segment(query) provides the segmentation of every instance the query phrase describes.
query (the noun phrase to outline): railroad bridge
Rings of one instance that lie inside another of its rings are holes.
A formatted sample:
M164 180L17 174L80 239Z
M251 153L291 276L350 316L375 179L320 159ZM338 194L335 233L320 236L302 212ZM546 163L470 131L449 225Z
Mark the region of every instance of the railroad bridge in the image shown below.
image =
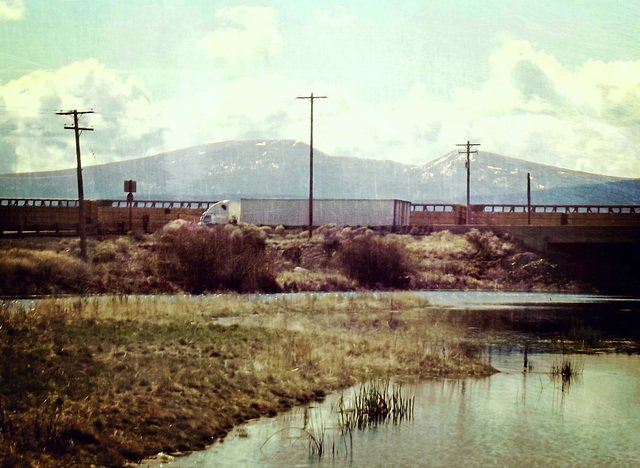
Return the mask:
M462 233L474 228L512 235L528 246L537 250L563 250L602 245L628 246L636 249L640 244L640 205L613 206L607 205L525 205L513 204L491 205L471 205L469 214L465 205L451 204L417 204L411 204L407 228L417 227L427 231L448 230L454 233ZM202 213L215 201L167 201L159 200L127 202L123 200L86 200L85 205L87 229L90 234L124 234L130 230L153 232L172 220L181 219L196 223ZM0 199L0 235L75 235L78 224L78 199L50 199L18 198L12 199Z

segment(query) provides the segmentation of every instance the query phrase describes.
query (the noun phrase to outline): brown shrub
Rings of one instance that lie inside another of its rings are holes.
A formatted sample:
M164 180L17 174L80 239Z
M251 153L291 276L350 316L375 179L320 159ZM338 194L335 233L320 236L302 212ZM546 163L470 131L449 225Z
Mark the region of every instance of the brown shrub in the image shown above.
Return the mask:
M482 232L474 228L467 232L464 237L473 249L473 255L478 258L485 260L497 260L509 254L513 251L514 247L512 244L503 240L490 231Z
M159 241L160 275L182 286L185 291L196 293L230 290L240 292L254 292L258 291L271 292L279 289L270 271L270 264L266 252L266 233L258 228L247 226L234 227L230 225L206 227L187 225L163 234Z
M399 288L409 287L410 281L410 275L415 271L411 259L404 245L392 238L382 238L368 234L364 234L344 242L341 247L339 257L344 274L348 277L357 280L360 284L368 287Z
M23 249L10 249L6 251L0 251L0 293L4 294L21 295L49 294L60 293L81 293L89 290L92 279L90 272L86 264L79 259L51 251L38 251Z

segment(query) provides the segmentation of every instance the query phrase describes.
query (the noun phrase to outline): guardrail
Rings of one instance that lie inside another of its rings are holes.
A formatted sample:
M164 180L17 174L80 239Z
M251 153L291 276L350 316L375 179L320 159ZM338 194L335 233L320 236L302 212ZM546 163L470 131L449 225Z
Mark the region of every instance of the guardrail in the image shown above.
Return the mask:
M411 211L428 212L440 213L453 212L462 207L462 205L454 204L437 204L419 203L421 204L412 203L411 207Z
M77 199L47 198L0 198L0 206L19 206L48 207L78 207L79 203ZM205 210L215 203L215 201L176 201L154 200L134 200L130 205L135 208L170 208L201 209ZM121 207L129 207L129 203L125 200L86 200L87 204L96 203L100 206Z
M447 204L412 204L411 209L411 224L419 226L452 224L451 225L467 224L474 225L531 225L562 226L566 225L585 226L633 226L640 225L640 206L636 205L537 205L515 204L478 204L470 205L470 211L467 215L467 205Z
M202 213L216 201L135 200L129 204L126 200L85 200L85 213L88 232L97 234L124 233L132 229L150 233L175 219L182 219L196 223ZM18 198L12 199L2 198L0 202L0 236L6 233L20 235L31 232L40 235L46 232L57 234L76 232L78 225L79 203L77 199L38 198Z
M0 206L12 206L55 207L78 207L79 203L77 199L65 199L49 198L45 199L37 198L23 198L13 199L2 198L0 201Z
M531 213L568 213L611 214L626 213L635 214L640 212L640 206L630 205L531 205ZM497 213L528 213L528 205L518 204L511 205L497 204L489 204L485 205L472 205L474 213L478 211Z
M215 201L182 201L142 200L134 200L131 204L131 208L158 208L181 209L194 209L205 210L215 203ZM120 207L129 207L129 203L125 200L98 200L99 206Z

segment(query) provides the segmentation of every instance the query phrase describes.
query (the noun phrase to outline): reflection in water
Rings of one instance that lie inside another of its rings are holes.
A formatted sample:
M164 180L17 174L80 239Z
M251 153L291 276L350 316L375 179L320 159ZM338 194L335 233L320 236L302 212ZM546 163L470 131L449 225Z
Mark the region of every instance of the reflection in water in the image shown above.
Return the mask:
M338 394L307 410L298 409L275 418L251 422L240 429L249 437L239 437L234 430L223 443L171 463L172 467L260 466L339 466L360 467L383 466L511 466L640 466L640 355L592 355L582 358L582 373L568 385L550 374L551 367L563 356L529 353L528 359L534 371L522 372L523 353L492 353L492 364L503 372L488 378L428 381L406 389L416 397L413 419L400 423L353 431L351 440L330 439L330 433L338 434L336 420L331 414L331 408L336 406ZM321 458L310 457L308 444L300 438L301 427L311 432L323 429L331 452Z
M572 384L575 383L581 382L582 370L584 365L583 361L579 361L574 357L563 355L562 358L556 358L551 367L549 374L553 382L557 385L559 381L559 386L561 397L561 403L564 403L565 396L567 395Z

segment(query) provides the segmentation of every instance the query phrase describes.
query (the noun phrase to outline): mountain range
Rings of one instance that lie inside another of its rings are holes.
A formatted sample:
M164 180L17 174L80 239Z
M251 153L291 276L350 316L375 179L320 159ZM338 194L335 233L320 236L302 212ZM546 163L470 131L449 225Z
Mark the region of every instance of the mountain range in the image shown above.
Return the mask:
M229 141L198 146L141 158L83 168L85 197L89 199L124 199L123 182L132 179L137 181L136 200L207 200L253 198L308 198L309 170L309 145L291 140L272 140L267 141ZM330 156L314 148L314 198L387 199L394 198L419 203L466 203L466 155L456 150L423 165L410 165L397 162ZM526 204L527 172L531 175L532 204L577 204L640 205L640 179L626 179L568 170L480 151L471 155L470 200L477 204ZM0 175L0 198L77 198L76 169L57 171Z

